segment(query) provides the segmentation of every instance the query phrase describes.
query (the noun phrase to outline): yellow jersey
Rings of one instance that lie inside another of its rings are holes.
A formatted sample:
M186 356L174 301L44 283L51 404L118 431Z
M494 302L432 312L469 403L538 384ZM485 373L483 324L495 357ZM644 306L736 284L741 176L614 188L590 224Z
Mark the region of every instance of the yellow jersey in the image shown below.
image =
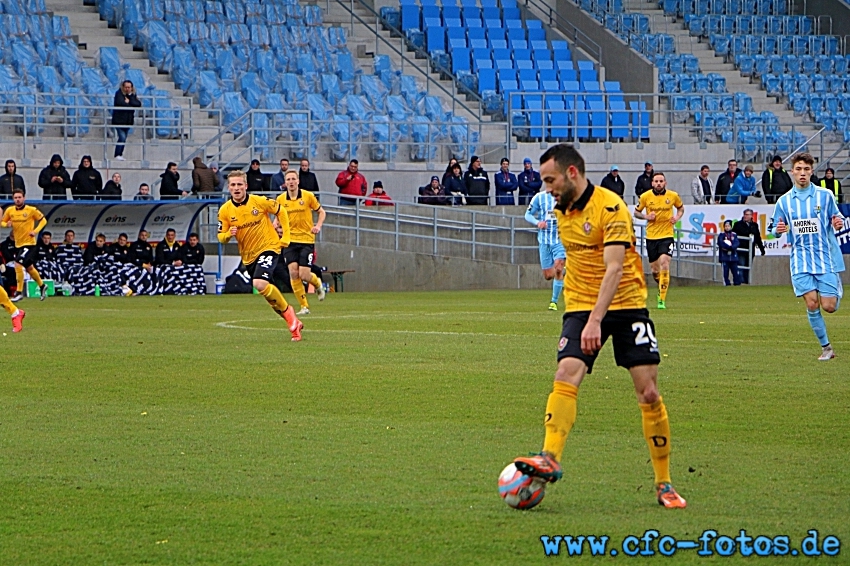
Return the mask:
M2 226L7 228L10 224L12 228L12 236L16 247L32 246L36 245L36 237L29 234L33 232L37 235L46 225L46 220L43 214L36 208L29 205L25 205L19 209L13 205L6 209L2 218Z
M623 274L609 310L642 309L646 306L647 290L640 257L635 248L635 238L632 217L623 200L615 193L607 189L588 183L588 187L581 197L567 210L555 209L559 235L566 252L564 291L567 312L591 311L595 306L606 269L603 256L605 245L622 245L626 247Z
M315 241L315 235L311 231L314 226L313 215L313 211L317 211L321 209L321 205L313 193L305 190L299 189L295 199L291 199L287 190L276 198L276 202L286 210L289 220L291 243L298 243L313 244Z
M644 192L641 196L636 211L646 214L654 212L656 216L654 221L647 221L646 232L646 238L650 240L654 240L674 237L674 228L670 221L674 216L673 208L679 209L684 207L680 197L676 192L666 189L662 193L656 194L651 190Z
M237 228L236 238L240 255L244 264L250 266L263 251L272 251L279 254L283 245L289 242L289 228L286 213L277 202L266 197L254 195L247 195L246 200L238 204L229 199L220 207L218 215L219 220L218 235L219 242L226 243L231 238L230 230L233 225ZM268 214L276 215L281 223L283 230L283 236L279 237Z

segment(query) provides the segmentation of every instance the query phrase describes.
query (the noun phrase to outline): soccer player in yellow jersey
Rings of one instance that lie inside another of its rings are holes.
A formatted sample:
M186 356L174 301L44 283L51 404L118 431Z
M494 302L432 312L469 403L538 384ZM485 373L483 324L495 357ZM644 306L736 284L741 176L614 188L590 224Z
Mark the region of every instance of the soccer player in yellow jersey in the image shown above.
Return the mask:
M561 144L548 149L540 158L540 175L557 200L556 211L559 234L567 253L565 289L566 310L557 355L558 363L553 389L548 399L545 417L545 438L542 452L535 456L518 458L513 462L521 472L553 482L563 477L560 463L568 435L575 421L578 389L587 373L591 373L598 353L608 338L612 338L615 362L630 371L642 417L644 435L648 446L655 477L657 501L667 508L686 507L686 501L672 488L669 469L670 431L666 409L657 388L657 370L660 360L654 326L645 307L647 293L641 258L636 251L632 217L618 194L587 182L583 157L571 145Z
M284 180L285 191L275 199L279 205L286 210L289 219L290 243L283 251L284 262L288 268L293 291L301 307L298 315L310 314L304 282L313 283L320 301L324 300L325 292L320 280L311 270L315 249L315 237L320 231L326 217L326 212L318 201L313 193L299 188L299 175L297 171L287 171ZM314 210L318 215L318 221L314 225L313 216Z
M670 280L669 267L671 258L675 244L674 235L674 226L682 217L684 213L684 206L679 196L676 192L666 189L666 179L663 173L655 172L652 178L652 190L642 194L634 214L636 218L647 220L646 231L646 246L653 276L658 284L657 309L666 309L666 298Z
M16 249L15 266L17 282L17 291L11 300L18 301L23 297L21 291L24 287L24 270L26 270L39 287L41 301L47 297L47 289L34 265L37 259L36 249L37 245L36 239L39 233L47 224L46 218L37 208L25 204L25 196L23 190L17 189L13 191L14 206L7 208L0 222L0 227L12 227L12 234Z
M289 243L289 232L286 211L276 202L268 198L247 193L247 175L241 171L233 171L227 177L229 190L231 197L219 208L219 219L218 240L224 245L234 236L237 241L240 255L248 273L252 274L254 288L264 297L275 312L285 319L292 336L292 341L300 341L303 325L274 283L275 278L281 279L286 276L286 269L278 260L282 248ZM279 237L269 217L270 214L275 215L283 228L283 236Z

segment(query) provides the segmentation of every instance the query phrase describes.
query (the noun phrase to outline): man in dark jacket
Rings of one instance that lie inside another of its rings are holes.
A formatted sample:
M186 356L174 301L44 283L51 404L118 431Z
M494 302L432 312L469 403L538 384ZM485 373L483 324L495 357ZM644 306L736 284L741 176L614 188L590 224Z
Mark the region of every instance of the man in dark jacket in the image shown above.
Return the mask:
M466 193L466 186L465 186L462 174L462 166L458 163L454 163L451 167L449 175L445 177L445 180L443 184L447 194L453 195L453 204L457 206L464 204L463 200Z
M645 171L637 178L635 186L635 193L637 197L640 197L643 193L652 189L652 179L654 175L654 170L652 162L647 161L645 164Z
M775 204L779 196L780 196L791 190L794 186L790 176L782 166L782 160L779 155L775 155L771 163L764 172L762 178L761 183L762 191L765 196L766 201L770 204Z
M154 251L152 246L147 242L148 232L142 229L138 234L138 238L130 247L129 262L140 268L150 269L154 262Z
M624 182L619 175L619 169L617 165L614 165L610 168L610 172L601 180L600 186L610 190L622 197L624 196L625 187Z
M246 173L248 192L256 194L256 193L263 192L265 187L265 175L261 170L259 160L255 159L250 162L249 170ZM281 189L282 186L277 186L274 181L275 176L272 176L272 191L280 191L285 190L285 188Z
M425 186L420 187L418 191L419 195L418 200L418 204L435 205L444 205L451 204L451 199L447 197L447 193L444 187L440 184L440 180L438 176L432 176L429 184Z
M99 200L107 201L114 200L122 201L122 195L123 191L121 183L121 174L116 172L109 181L107 181L100 193Z
M71 178L67 171L64 167L62 157L55 153L51 158L50 164L41 171L39 175L38 184L43 190L43 200L67 200L67 195L66 189L71 188Z
M734 222L733 231L738 235L738 260L740 276L742 283L749 284L751 259L755 256L755 251L757 247L760 251L763 257L766 252L761 237L759 225L753 221L753 209L745 209L741 220ZM752 255L747 251L752 246Z
M300 163L299 178L299 188L315 193L319 191L319 185L315 174L309 170L310 164L308 159L302 159Z
M485 170L483 168L479 156L472 156L470 162L468 170L464 175L464 183L466 187L467 201L468 205L489 205L490 180Z
M728 204L727 197L729 191L736 179L741 173L737 166L737 161L732 159L727 162L727 170L719 176L715 185L715 203L720 204Z
M131 247L128 241L128 235L125 233L121 233L116 241L108 247L108 252L117 262L124 263L131 263Z
M199 241L199 237L197 233L190 233L186 242L180 249L180 259L183 265L203 265L205 257L205 250L203 246Z
M514 193L518 188L518 182L516 176L509 171L510 162L507 158L503 158L500 163L500 171L494 175L496 201L496 205L506 205L511 206L515 205Z
M113 110L112 117L112 125L116 127L117 142L114 153L115 160L124 161L123 153L124 149L124 145L130 130L134 123L134 108L138 108L142 106L136 95L133 83L128 80L124 80L114 96L113 106L121 109Z
M289 169L289 159L284 158L279 161L280 170L271 176L271 192L282 192L286 190L285 185L285 176ZM248 182L249 184L249 192L251 192L251 180L249 176ZM300 185L300 174L299 176L299 187ZM257 163L259 165L258 160Z
M165 172L160 175L162 181L160 187L160 200L177 200L182 196L186 196L188 192L179 189L178 184L180 177L178 172L176 163L172 162L168 162Z
M6 161L5 166L6 173L2 176L0 176L0 198L7 198L11 199L12 194L15 189L26 191L24 181L21 176L16 174L16 162L10 159Z
M91 241L87 246L83 255L83 262L88 265L94 262L96 258L97 258L108 253L109 249L106 245L106 238L104 234L97 234L93 243Z
M539 173L533 170L532 160L526 156L523 161L523 171L517 177L519 190L518 201L518 205L526 206L530 203L533 196L539 192L542 187L542 181Z
M41 233L41 237L36 246L36 262L43 261L51 261L56 259L56 255L55 250L51 243L52 233L46 230Z
M74 174L71 183L71 193L74 200L95 200L96 196L100 194L103 188L103 184L102 177L99 171L93 168L91 156L85 155L82 159L78 169Z
M167 229L165 238L158 243L155 249L155 265L173 265L175 261L180 261L180 245L176 238L176 231L172 228Z
M215 194L215 186L216 182L215 173L204 164L200 156L193 158L192 185L192 192L202 198L208 198Z

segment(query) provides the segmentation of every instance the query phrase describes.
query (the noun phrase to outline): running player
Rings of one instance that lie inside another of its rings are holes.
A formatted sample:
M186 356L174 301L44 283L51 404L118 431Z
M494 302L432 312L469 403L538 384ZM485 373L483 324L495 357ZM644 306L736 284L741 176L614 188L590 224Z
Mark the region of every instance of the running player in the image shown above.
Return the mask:
M219 219L218 240L225 245L232 237L236 237L240 255L248 273L252 274L254 287L264 297L275 312L285 319L292 336L292 341L300 341L303 325L297 317L294 310L286 301L280 291L274 284L275 277L281 279L286 276L286 268L278 262L281 249L289 243L289 224L286 212L278 203L268 198L247 193L247 175L241 171L232 171L227 178L231 198L219 208ZM283 236L279 238L268 214L275 215L283 228Z
M829 340L821 309L832 314L838 309L843 290L840 275L845 269L842 253L834 231L843 228L844 218L838 209L833 194L828 190L811 184L814 159L809 153L798 153L791 158L792 167L790 173L794 183L793 189L778 198L773 217L775 235L787 233L791 249L790 268L795 295L805 300L809 322L822 348L818 361L828 361L836 356Z
M277 197L277 203L286 210L289 221L290 243L283 251L284 262L287 266L293 291L301 307L297 315L305 315L310 313L304 282L313 284L320 302L325 299L325 292L320 280L311 270L315 249L315 235L319 233L326 217L326 212L316 198L313 193L299 188L299 175L297 171L287 171L284 178L285 191ZM314 225L313 216L315 210L318 215L318 221Z
M12 322L13 330L16 333L22 331L22 323L25 316L25 311L19 309L13 304L8 295L2 281L6 269L5 265L7 260L0 251L0 305L10 314Z
M24 297L21 291L24 287L24 269L39 287L41 301L47 297L47 289L34 265L37 259L36 249L37 245L36 239L39 233L47 224L46 218L37 208L25 204L25 198L24 191L16 188L13 192L13 200L14 206L7 208L0 222L1 227L12 227L12 234L16 249L15 266L17 282L17 289L11 300L17 301Z
M666 298L670 280L669 267L675 243L674 238L674 226L682 217L684 213L684 207L680 197L677 193L666 188L666 179L663 173L655 172L652 177L652 190L642 194L634 214L636 218L647 220L646 231L646 243L647 253L653 276L658 285L657 309L666 309ZM674 207L677 212L673 214Z
M566 255L564 248L558 236L558 227L554 212L555 200L551 193L550 187L547 185L544 192L539 192L532 198L525 215L525 220L538 228L539 257L544 276L547 281L553 280L552 296L548 309L557 312L559 299L563 290L564 268Z
M525 474L540 477L553 483L562 477L560 462L568 435L575 421L578 389L586 374L591 372L598 353L608 338L612 338L615 362L630 371L642 416L643 428L655 476L656 496L659 503L668 508L684 508L686 504L672 486L669 472L670 430L666 408L657 388L657 371L660 360L654 326L646 309L647 292L641 258L634 248L635 241L633 223L625 204L617 194L587 182L583 157L570 145L560 144L549 149L541 157L541 177L557 200L556 211L559 234L567 252L565 299L566 307L557 358L558 363L553 390L548 399L545 418L545 438L542 452L536 456L515 459L515 466Z

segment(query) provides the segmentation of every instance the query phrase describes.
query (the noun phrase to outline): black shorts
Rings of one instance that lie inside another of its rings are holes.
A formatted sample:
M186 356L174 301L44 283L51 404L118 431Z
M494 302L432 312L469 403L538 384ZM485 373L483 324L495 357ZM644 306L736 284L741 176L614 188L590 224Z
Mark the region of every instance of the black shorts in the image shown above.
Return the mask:
M25 268L28 268L36 263L37 260L36 245L16 247L16 252L15 261Z
M264 251L250 264L246 266L246 272L251 275L252 279L261 279L273 284L275 284L275 279L285 281L289 280L288 270L285 265L279 263L279 254L272 251Z
M618 366L628 369L640 365L659 365L660 359L654 325L645 309L630 309L626 310L609 311L601 322L602 346L611 336L614 350L615 361ZM568 357L583 360L588 368L588 373L592 373L593 365L598 354L586 355L581 351L581 335L589 317L590 311L567 312L563 318L563 326L558 348L558 361Z
M299 267L311 267L313 262L315 248L314 244L300 243L293 243L286 247L283 251L284 262L287 266L292 263L297 263Z
M648 258L650 263L657 261L661 255L665 255L672 256L675 244L674 238L663 238L655 240L647 239L646 244Z

